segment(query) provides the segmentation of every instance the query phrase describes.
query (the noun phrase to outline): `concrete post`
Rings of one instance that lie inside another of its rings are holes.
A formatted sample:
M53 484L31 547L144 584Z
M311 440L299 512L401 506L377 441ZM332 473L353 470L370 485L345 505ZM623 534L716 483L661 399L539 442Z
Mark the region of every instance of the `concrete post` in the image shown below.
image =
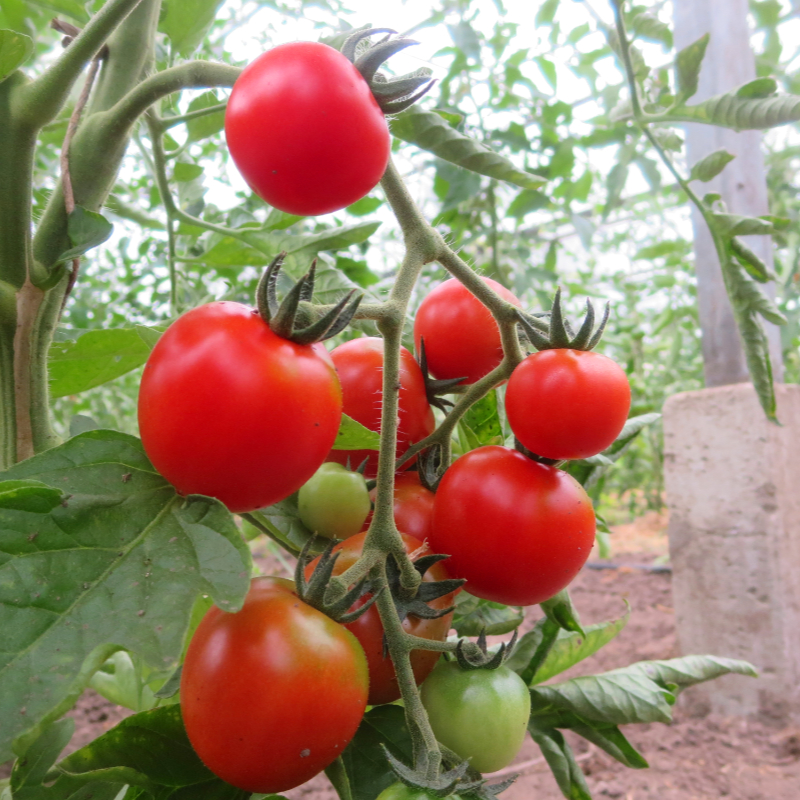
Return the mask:
M730 676L696 687L687 693L686 701L698 714L710 711L728 715L756 715L782 722L800 722L800 385L776 386L780 426L766 421L751 384L739 384L677 394L664 404L665 484L670 517L669 532L674 601L680 647L683 654L710 654L746 659L761 671L760 679Z

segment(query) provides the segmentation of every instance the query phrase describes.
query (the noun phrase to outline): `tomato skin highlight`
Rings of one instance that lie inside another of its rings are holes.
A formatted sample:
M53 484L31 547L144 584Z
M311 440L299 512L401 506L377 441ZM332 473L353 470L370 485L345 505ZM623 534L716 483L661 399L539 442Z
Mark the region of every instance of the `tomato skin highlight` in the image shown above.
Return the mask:
M253 310L242 304L224 301L204 305L182 315L159 339L144 368L139 394L138 413L140 432L144 447L155 467L182 495L196 493L218 498L233 512L244 512L270 505L290 495L309 479L324 460L334 442L341 419L341 388L326 350L320 345L299 345L277 336Z
M446 472L435 494L433 529L430 544L434 552L451 555L444 563L453 577L467 579L465 589L475 596L508 605L527 606L550 598L570 583L588 558L595 538L595 519L591 501L579 483L565 472L536 462L516 451L500 446L484 446L461 456Z
M253 191L274 207L291 214L318 215L344 208L365 196L380 180L388 164L391 142L387 121L364 78L346 57L328 45L315 42L294 42L278 46L264 53L246 67L234 84L225 114L225 130L228 147L235 164Z
M420 352L420 340L424 338L428 369L432 376L438 379L466 378L461 384L474 383L500 364L503 356L500 332L490 311L455 278L451 278L436 287L423 300L416 314L414 325L414 338L416 350ZM521 308L519 299L498 282L488 278L481 279L505 300Z
M378 337L361 337L337 346L330 354L337 371L343 394L343 412L371 430L379 432L381 420L384 341ZM432 432L435 426L434 416L426 395L423 375L412 354L401 346L400 361L399 421L397 435L397 456L402 455L412 443L420 441ZM332 450L326 460L346 465L348 460L354 470L367 457L366 477L373 477L377 474L378 452L371 450L356 451ZM405 466L410 467L416 459L410 459Z
M375 705L389 703L399 699L401 695L391 658L383 653L383 627L377 607L373 606L356 620L344 626L356 637L364 650L368 662L370 681L368 704ZM434 641L445 641L454 614L450 613L442 617L430 620L408 615L403 621L403 628L407 633ZM336 545L333 552L339 554L332 574L339 575L355 563L362 553L366 533L360 533ZM415 678L418 685L427 677L440 658L441 653L425 650L413 650L410 659ZM401 534L407 554L412 554L415 559L433 552L428 545L412 536ZM424 573L423 581L441 581L451 577L440 561ZM433 609L445 609L452 606L457 591L429 602ZM319 559L314 559L305 570L308 579ZM360 607L369 599L367 595L354 604L354 608Z
M565 349L554 349L539 352L529 356L516 367L509 380L506 392L505 405L509 424L519 441L530 451L542 457L560 460L585 458L601 452L611 445L621 431L627 419L631 401L630 385L622 368L612 360L596 352Z
M242 610L231 614L214 607L204 616L189 645L181 677L181 705L184 722L191 744L208 768L232 785L250 792L278 793L302 784L337 759L353 736L365 712L368 687L367 666L363 651L354 637L331 619L298 599L291 581L275 578L254 578Z
M393 509L395 524L401 533L410 535L421 541L426 541L430 537L432 530L434 498L434 493L422 486L417 471L395 474L394 500ZM366 531L371 523L372 512L370 512L361 530ZM370 496L374 502L377 489L372 489Z
M512 763L524 740L530 713L530 696L528 688L517 674L504 665L492 670L464 670L455 662L441 661L421 687L421 698L437 740L465 759L470 759L471 766L481 772L494 772Z

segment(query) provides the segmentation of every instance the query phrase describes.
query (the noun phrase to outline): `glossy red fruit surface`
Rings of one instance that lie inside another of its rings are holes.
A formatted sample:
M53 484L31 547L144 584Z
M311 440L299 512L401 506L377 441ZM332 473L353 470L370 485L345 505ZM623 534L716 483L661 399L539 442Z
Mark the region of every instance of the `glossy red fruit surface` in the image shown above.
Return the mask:
M429 372L436 379L466 378L462 383L473 383L499 365L503 355L499 330L489 310L456 279L451 278L432 290L422 302L415 317L414 330L415 348L420 351L420 339L424 339ZM518 307L522 304L510 291L491 278L481 279L504 299Z
M368 688L367 665L363 650L354 637L340 625L302 601L295 595L293 582L276 578L255 578L241 610L231 614L214 607L204 616L189 645L181 676L181 709L188 737L201 759L214 773L232 785L251 792L271 793L284 791L304 783L335 760L349 743L360 723L366 707Z
M198 307L178 318L159 339L145 366L139 392L138 415L141 438L148 456L158 471L183 495L195 493L219 498L232 512L246 512L278 502L300 488L324 461L340 427L342 404L341 389L331 360L322 345L299 345L277 336L253 309L239 303L222 301Z
M610 359L596 352L567 349L551 349L530 355L518 365L510 377L506 391L505 404L508 421L514 433L525 448L542 457L559 460L583 458L597 454L612 444L625 424L631 404L631 391L627 377L621 367Z
M467 579L465 589L475 596L509 605L526 606L549 599L570 583L588 558L595 538L595 519L591 501L577 481L565 472L536 462L514 450L498 446L485 446L463 455L447 470L436 492L431 547L434 552L451 555L444 563L453 577Z
M225 128L227 144L235 164L251 188L268 203L285 212L300 215L318 215L344 208L366 195L380 180L388 163L391 141L387 122L367 83L352 63L337 50L318 42L293 42L273 48L247 66L235 83L226 109Z

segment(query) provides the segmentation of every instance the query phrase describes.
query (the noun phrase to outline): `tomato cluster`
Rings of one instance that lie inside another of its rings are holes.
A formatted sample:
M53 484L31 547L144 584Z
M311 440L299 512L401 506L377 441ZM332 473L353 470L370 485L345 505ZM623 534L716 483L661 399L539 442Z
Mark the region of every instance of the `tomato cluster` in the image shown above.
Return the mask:
M514 315L536 350L510 371L503 345L516 329L501 330L488 308L456 279L445 281L422 301L412 330L422 368L409 350L400 348L397 391L396 450L405 471L394 476L394 531L373 523L368 481L378 473L376 451L332 449L343 412L374 432L384 423L384 339L365 335L328 350L317 340L343 330L359 299L339 318L346 301L312 325L295 330L297 307L313 293L313 266L279 308L275 296L279 255L259 285L257 310L232 302L213 302L182 315L161 337L144 368L139 399L139 423L144 446L154 465L183 495L197 493L217 498L233 512L247 513L297 494L298 516L310 532L338 542L310 565L302 554L294 583L277 578L255 578L241 610L230 614L214 608L203 618L188 647L181 680L182 713L189 739L204 763L225 781L250 792L275 793L295 787L332 763L352 739L368 704L391 703L402 696L386 637L396 636L411 648L410 665L436 738L479 771L498 771L515 757L524 736L530 710L529 691L519 676L484 651L487 661L470 663L459 643L456 661L439 658L450 628L459 583L480 599L522 607L548 600L569 584L586 561L595 537L595 516L587 492L556 462L589 457L608 447L622 431L630 405L630 389L622 369L594 351L593 310L576 336L562 321L558 295L548 324L526 317L516 296L492 279L482 279ZM226 137L235 162L255 192L279 209L297 215L326 213L354 202L371 190L387 167L390 139L383 111L398 109L386 84L373 94L374 71L323 44L296 43L275 48L246 68L235 85L226 112ZM505 396L506 417L518 447L480 446L445 465L402 455L434 432L436 393L477 382L502 365L497 382L510 374ZM359 563L368 575L339 601L345 611L324 599L331 580ZM417 800L430 794L400 783L383 791L380 800ZM417 594L401 583L402 565L422 582ZM376 553L392 553L385 562L359 561ZM370 604L378 590L395 605ZM423 78L396 81L401 93ZM325 120L325 138L318 135L319 120Z

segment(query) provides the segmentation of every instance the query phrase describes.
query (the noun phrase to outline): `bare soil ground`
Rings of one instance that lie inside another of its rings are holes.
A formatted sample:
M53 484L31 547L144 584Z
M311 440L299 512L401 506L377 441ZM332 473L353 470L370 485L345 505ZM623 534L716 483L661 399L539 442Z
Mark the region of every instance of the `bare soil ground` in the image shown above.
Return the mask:
M717 717L693 718L678 705L672 725L628 726L624 732L650 763L650 770L634 771L620 765L597 748L568 733L595 799L617 798L627 800L800 800L800 728L777 729L759 721ZM665 561L667 553L665 517L650 513L630 524L617 526L612 537L612 562L621 566L610 570L584 569L570 589L585 624L616 618L624 612L624 599L631 604L631 618L623 632L600 652L557 679L602 671L641 660L670 658L678 655L671 597L671 575L640 571L634 566ZM502 800L559 800L562 796L536 746L528 740L510 771L520 773L516 783L502 795ZM74 749L104 732L128 713L87 690L71 714L76 720L76 732L69 749ZM319 776L307 784L284 794L292 800L335 800L335 795L324 776Z

